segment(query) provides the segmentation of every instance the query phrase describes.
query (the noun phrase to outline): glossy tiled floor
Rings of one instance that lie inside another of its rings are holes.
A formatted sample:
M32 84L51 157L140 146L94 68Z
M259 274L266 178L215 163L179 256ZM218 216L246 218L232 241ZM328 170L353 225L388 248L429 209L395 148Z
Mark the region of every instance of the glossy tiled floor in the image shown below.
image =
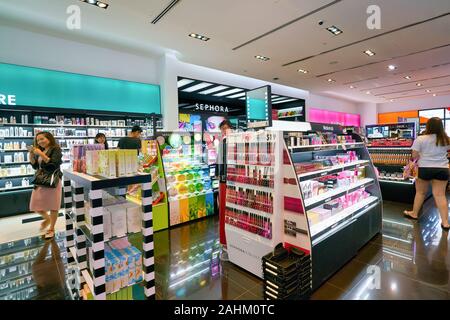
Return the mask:
M311 299L450 299L449 274L450 270L449 237L448 232L442 231L433 200L426 202L423 214L418 222L405 219L400 213L406 208L403 204L388 202L384 203L383 233L373 239L349 262L312 295ZM230 263L218 261L218 219L215 217L169 230L158 232L154 235L155 247L155 262L157 299L226 299L253 300L262 299L262 284L261 280ZM4 288L4 279L11 279L15 294L9 298L51 299L64 299L69 297L64 287L64 251L59 252L55 242L47 242L35 239L38 250L27 259L32 261L25 269L15 270L8 267L8 271L23 272L18 275L11 273L0 278L0 299L8 298L6 293L12 291ZM24 284L35 289L27 296L23 287L14 282L19 277L29 277L31 282ZM4 269L1 262L7 250L3 247L0 251L0 276ZM18 254L17 259L25 259ZM63 258L59 258L62 252Z

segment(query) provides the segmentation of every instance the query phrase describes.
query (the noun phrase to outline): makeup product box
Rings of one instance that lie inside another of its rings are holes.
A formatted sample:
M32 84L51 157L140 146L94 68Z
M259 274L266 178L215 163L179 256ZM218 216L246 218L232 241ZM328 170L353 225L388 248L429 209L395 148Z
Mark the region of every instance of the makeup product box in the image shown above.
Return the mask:
M136 233L141 231L142 221L142 211L141 207L133 203L127 203L123 205L126 209L126 211L127 227L128 233Z
M111 235L114 237L120 237L125 236L127 232L126 217L126 208L120 205L114 205L116 206L112 206L105 208L110 212L111 216L111 220L112 230Z
M97 175L99 172L99 155L98 151L94 150L87 150L86 153L86 173L92 175Z
M111 178L115 178L116 176L116 154L115 156L116 151L114 150L108 150L107 155L108 153L108 160L109 168L108 177Z
M119 291L121 288L126 287L128 284L127 278L128 272L127 260L125 256L124 256L116 249L111 249L112 254L116 257L116 266L117 264L116 271L117 269L116 276L117 274L115 281L115 289L117 286Z
M142 281L143 279L143 271L142 254L137 248L132 246L130 249L134 258L135 264L135 281L138 282Z
M117 177L122 177L127 175L126 168L126 150L116 150L116 161Z

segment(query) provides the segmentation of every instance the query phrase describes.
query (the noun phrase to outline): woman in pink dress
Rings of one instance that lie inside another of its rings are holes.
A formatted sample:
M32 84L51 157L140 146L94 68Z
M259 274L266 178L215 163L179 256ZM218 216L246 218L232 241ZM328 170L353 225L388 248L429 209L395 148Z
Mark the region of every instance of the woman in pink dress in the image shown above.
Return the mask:
M34 189L32 193L30 204L30 211L37 212L42 216L44 220L41 225L41 232L49 227L45 234L45 238L54 238L54 230L61 204L61 199L62 193L60 164L62 164L62 151L52 134L48 132L41 132L36 135L34 145L29 148L31 164L36 171L34 181Z

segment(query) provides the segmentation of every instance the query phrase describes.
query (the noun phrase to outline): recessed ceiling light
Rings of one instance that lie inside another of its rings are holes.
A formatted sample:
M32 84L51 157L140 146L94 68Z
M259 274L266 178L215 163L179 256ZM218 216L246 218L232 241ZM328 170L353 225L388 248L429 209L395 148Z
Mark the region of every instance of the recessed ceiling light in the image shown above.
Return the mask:
M429 89L426 90L427 93L431 93L431 90Z
M244 96L245 96L246 92L243 92L229 96L225 97L228 98L238 98Z
M436 97L438 95L434 93L433 96L434 97Z
M390 102L394 102L395 100L394 99L390 99Z
M188 35L190 36L190 37L198 39L203 41L207 41L211 39L207 37L199 34L193 33L192 33Z
M258 55L256 55L255 58L263 61L267 61L271 59L269 58L264 56Z
M392 71L398 68L394 65L389 65L388 68L391 72Z
M419 87L423 85L420 83L416 83L417 84L415 85Z
M351 84L350 89L355 89L355 86L352 85Z
M375 54L376 53L370 50L367 50L363 52L365 53L365 54L369 56L374 56Z
M336 35L338 35L344 32L338 28L337 27L333 25L334 26L331 26L325 29L327 30L333 34Z
M370 95L372 93L370 91L366 91L366 94Z
M109 6L110 5L106 3L101 1L93 0L81 0L79 1L87 3L93 5L94 5L98 7L103 9L107 9Z
M305 74L309 73L308 72L307 70L303 69L298 69L298 72Z
M336 81L330 78L326 80L331 83Z
M99 1L97 1L96 5L101 8L106 9L107 9L107 8L109 5L103 2Z
M408 80L409 80L413 77L409 76L405 76L404 78Z

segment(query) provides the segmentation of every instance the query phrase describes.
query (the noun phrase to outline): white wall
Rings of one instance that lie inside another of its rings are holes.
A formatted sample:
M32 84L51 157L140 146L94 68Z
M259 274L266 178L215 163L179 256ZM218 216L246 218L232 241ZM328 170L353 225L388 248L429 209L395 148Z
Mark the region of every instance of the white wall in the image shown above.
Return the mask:
M1 45L0 56L0 62L43 68L76 73L131 81L154 84L159 84L159 76L157 70L157 61L156 57L144 57L87 44L67 40L38 33L31 32L19 29L0 25L0 41Z
M450 107L450 94L445 96L430 97L426 98L409 100L396 102L378 104L378 113L395 112L400 111L419 110L426 109L439 108Z
M378 118L378 107L376 103L359 103L358 105L357 103L357 108L361 116L361 126L364 127L367 125L373 124L377 124Z

